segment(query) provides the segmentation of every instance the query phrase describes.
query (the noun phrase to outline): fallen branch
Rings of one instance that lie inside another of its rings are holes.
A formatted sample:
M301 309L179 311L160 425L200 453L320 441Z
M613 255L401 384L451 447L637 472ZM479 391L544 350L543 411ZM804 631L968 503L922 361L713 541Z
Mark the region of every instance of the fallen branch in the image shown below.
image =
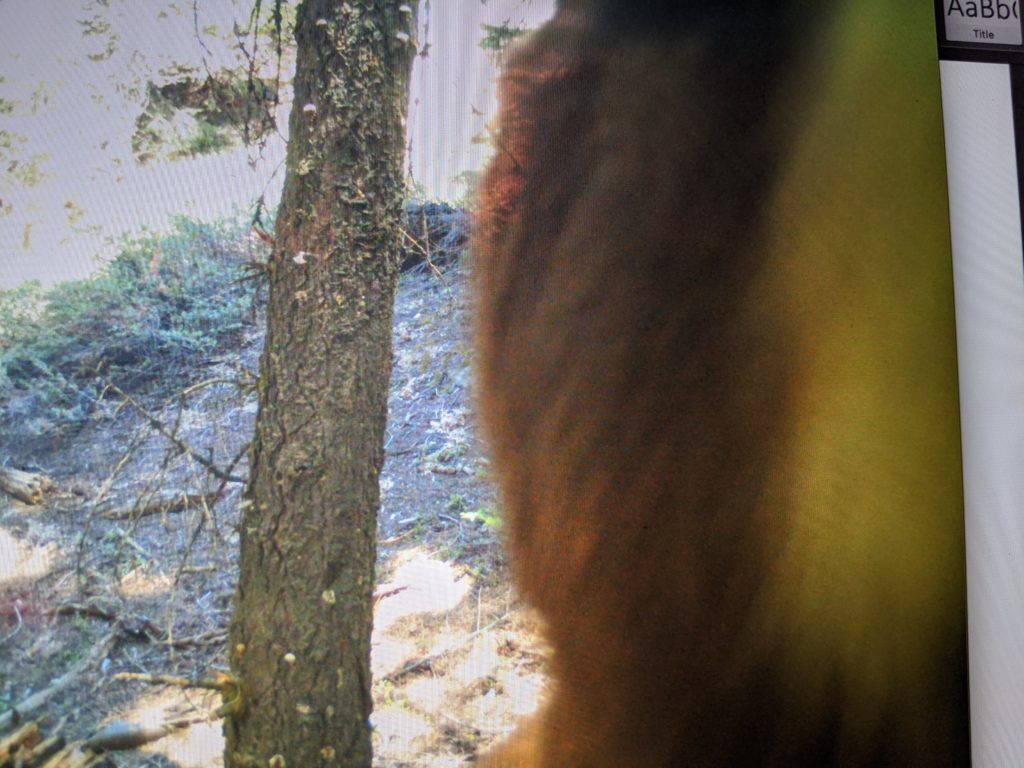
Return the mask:
M38 505L43 503L45 493L53 490L56 486L52 480L44 474L28 472L6 467L0 467L0 490L24 503L31 505Z
M161 739L170 734L194 724L207 721L205 717L199 717L166 722L158 726L149 726L119 721L112 722L102 728L85 742L86 747L95 752L120 751L131 750Z
M152 499L140 506L136 506L130 509L122 509L103 513L102 517L112 520L133 520L148 516L170 514L205 505L213 505L219 498L219 491L203 494L192 494L178 493L168 497Z
M110 764L103 755L94 753L90 750L83 751L79 742L65 747L39 768L96 768Z
M17 752L29 752L44 740L37 723L33 721L23 725L14 732L0 741L0 766L5 766L9 763L13 764Z
M56 680L48 687L33 694L17 704L7 712L0 714L0 731L6 730L21 719L30 716L40 709L47 701L72 683L84 672L107 656L116 641L118 632L111 632L93 648L92 652L74 667Z
M87 603L64 603L58 606L53 612L58 615L78 615L101 619L112 622L118 621L118 614L114 609L106 607L95 601L91 601Z
M150 641L163 642L168 634L151 620L145 617L127 613L121 613L96 602L91 601L86 603L65 603L57 607L54 612L58 615L80 615L99 619L113 623L120 632L131 636L135 638Z
M66 738L59 731L63 725L63 721L54 729L54 734L33 748L32 753L32 759L37 762L31 763L26 762L26 766L38 764L42 768L49 768L53 765L48 759L57 753L66 746Z
M0 768L60 768L67 764L49 760L66 747L66 740L60 732L66 721L62 719L53 729L53 735L45 739L38 722L34 721L25 724L12 733L0 740Z

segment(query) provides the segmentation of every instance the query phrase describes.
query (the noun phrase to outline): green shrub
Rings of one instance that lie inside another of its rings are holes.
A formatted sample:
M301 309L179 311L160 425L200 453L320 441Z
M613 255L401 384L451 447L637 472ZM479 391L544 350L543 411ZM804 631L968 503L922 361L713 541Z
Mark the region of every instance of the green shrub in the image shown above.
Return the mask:
M42 302L42 290L39 281L31 281L9 290L0 290L0 394L13 386L7 370L17 363L22 341L33 336L37 333L39 309Z
M193 156L216 153L231 146L232 141L228 133L203 119L198 119L195 132L187 139L179 141L179 148L171 153L172 158Z
M126 390L138 390L144 386L170 387L186 381L200 362L235 339L252 316L253 284L241 280L243 267L249 258L245 225L224 223L209 224L178 218L171 233L126 241L118 255L88 279L62 283L44 291L35 283L0 293L0 406L18 399L19 409L5 408L8 417L45 417L45 422L75 423L87 418L107 378Z
M502 525L502 519L499 512L490 507L482 507L475 510L462 512L459 516L465 521L478 523L485 528L494 532L499 531Z

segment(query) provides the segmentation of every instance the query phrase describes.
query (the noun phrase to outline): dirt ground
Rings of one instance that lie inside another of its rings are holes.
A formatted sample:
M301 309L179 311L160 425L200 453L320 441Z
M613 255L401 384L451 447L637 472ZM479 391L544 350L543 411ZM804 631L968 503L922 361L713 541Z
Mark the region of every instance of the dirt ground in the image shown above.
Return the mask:
M225 638L236 578L238 508L242 484L210 474L209 463L235 479L246 476L245 448L257 410L251 386L263 338L254 329L237 356L210 360L184 394L162 403L117 401L73 438L26 446L1 445L0 460L17 459L51 475L58 485L43 505L31 506L0 497L0 716L33 694L64 682L37 714L46 729L59 729L70 738L87 739L102 727L124 722L168 729L171 734L140 749L109 753L110 765L203 768L222 765L220 722L210 718L220 700L202 689L119 679L116 674L170 675L199 680L226 669ZM535 622L515 603L495 531L497 504L472 418L466 275L458 266L441 275L426 270L402 276L396 310L394 365L379 534L378 586L373 646L375 766L460 766L511 729L517 717L534 711L543 688L542 649Z

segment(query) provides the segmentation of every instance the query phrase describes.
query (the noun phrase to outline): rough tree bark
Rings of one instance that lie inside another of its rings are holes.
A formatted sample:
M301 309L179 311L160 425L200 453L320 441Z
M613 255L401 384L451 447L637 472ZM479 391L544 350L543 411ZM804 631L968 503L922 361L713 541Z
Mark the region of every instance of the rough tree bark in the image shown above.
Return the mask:
M314 766L371 766L369 718L371 708L369 658L376 526L391 357L391 333L403 188L404 122L414 44L416 3L405 0L305 0L299 9L296 30L298 50L286 178L271 265L266 346L261 361L258 414L241 532L240 579L229 637L229 662L244 694L226 721L226 764L232 768L310 768Z

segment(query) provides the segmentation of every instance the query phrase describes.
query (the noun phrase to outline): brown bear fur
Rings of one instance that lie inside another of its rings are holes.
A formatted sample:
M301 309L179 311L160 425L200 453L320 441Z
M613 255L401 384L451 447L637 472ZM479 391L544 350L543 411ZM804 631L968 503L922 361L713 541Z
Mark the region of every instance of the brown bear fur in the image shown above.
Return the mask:
M519 589L544 618L553 651L550 699L538 717L481 763L488 768L658 768L662 766L958 766L967 764L964 562L951 282L938 106L931 5L917 1L913 13L868 0L827 13L804 3L720 3L721 12L671 13L620 25L610 3L565 2L555 19L509 55L503 78L496 155L482 183L474 259L481 410L503 495L508 542ZM915 43L896 52L857 37L856 21L868 12L911 31Z

